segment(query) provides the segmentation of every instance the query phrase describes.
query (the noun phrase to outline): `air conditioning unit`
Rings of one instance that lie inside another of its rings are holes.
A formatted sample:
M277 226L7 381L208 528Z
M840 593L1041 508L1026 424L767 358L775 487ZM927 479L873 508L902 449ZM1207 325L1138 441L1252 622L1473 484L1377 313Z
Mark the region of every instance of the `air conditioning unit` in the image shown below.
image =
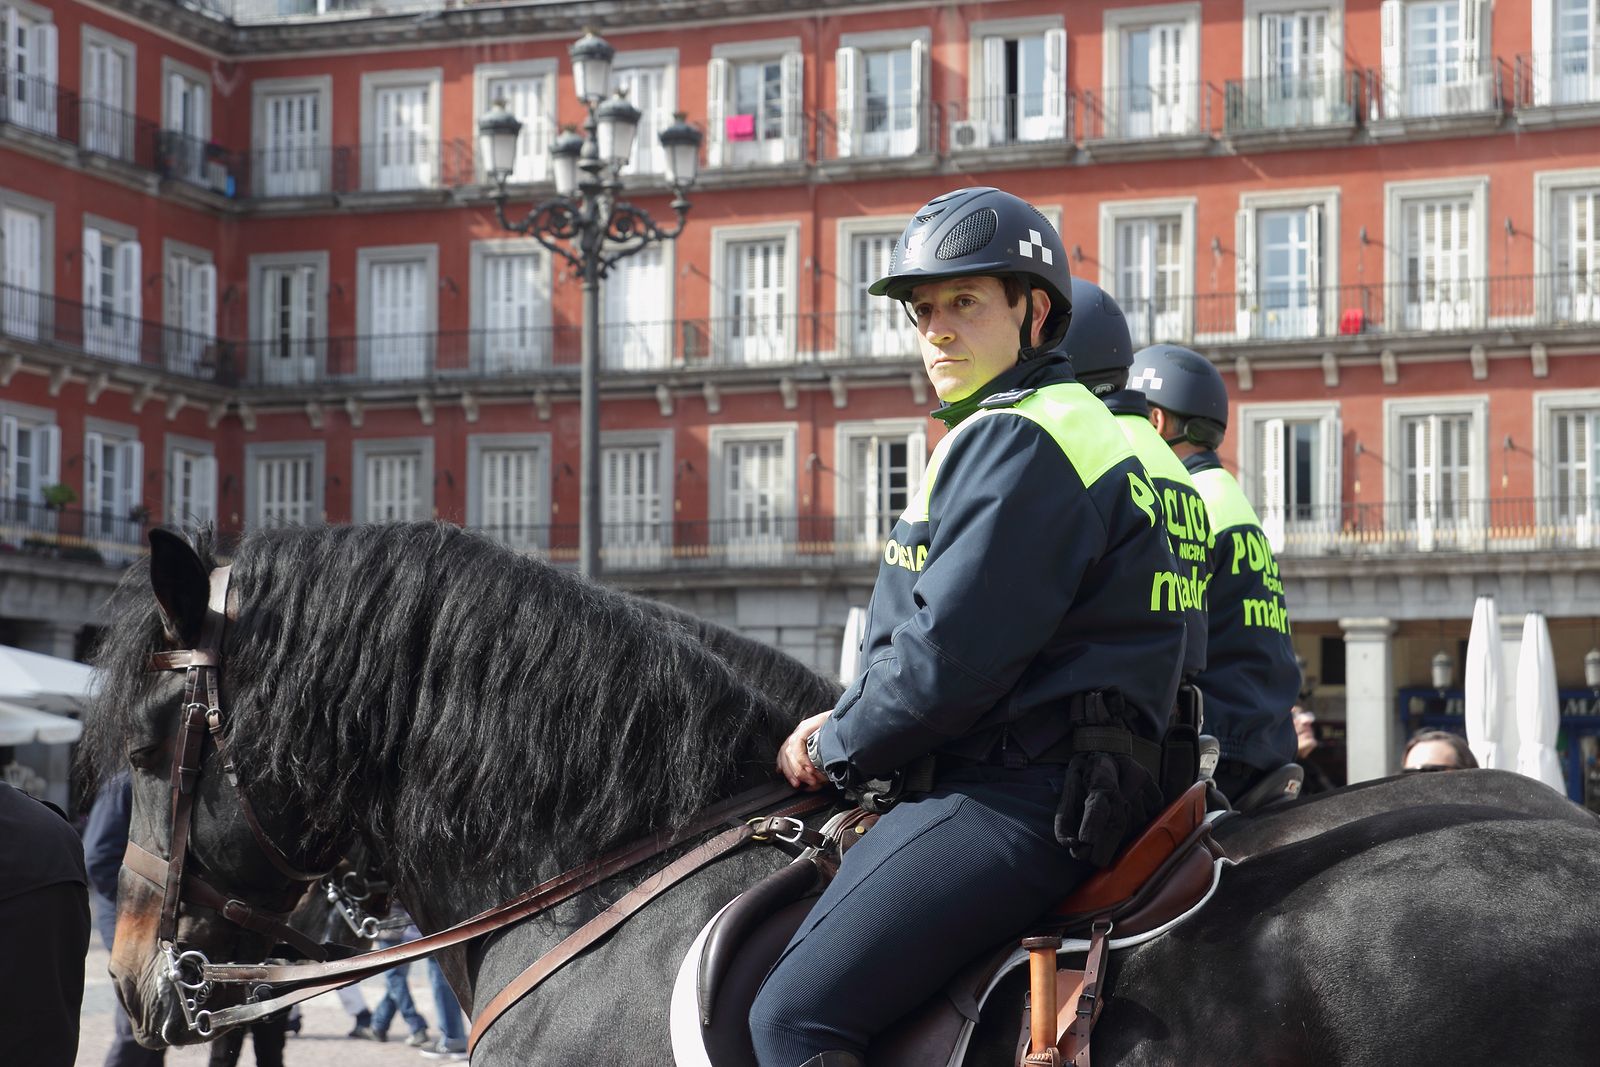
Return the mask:
M964 120L952 120L950 128L950 147L957 152L987 147L988 139L988 125L976 120L966 119Z

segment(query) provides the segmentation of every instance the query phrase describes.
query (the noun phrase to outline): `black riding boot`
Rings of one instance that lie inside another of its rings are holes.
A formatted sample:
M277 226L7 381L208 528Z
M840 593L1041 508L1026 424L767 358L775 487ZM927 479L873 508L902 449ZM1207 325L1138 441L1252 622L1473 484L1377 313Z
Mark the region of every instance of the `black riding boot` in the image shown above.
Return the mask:
M819 1054L807 1060L799 1067L865 1067L865 1061L852 1053L840 1051L828 1051Z

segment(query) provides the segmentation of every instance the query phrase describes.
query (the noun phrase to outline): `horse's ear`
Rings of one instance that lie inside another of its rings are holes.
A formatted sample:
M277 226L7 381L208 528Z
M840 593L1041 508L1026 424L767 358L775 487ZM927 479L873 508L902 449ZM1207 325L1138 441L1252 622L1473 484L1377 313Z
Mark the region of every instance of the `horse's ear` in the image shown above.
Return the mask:
M180 644L191 646L199 640L207 610L209 597L209 576L206 568L193 548L180 536L161 528L154 528L148 534L151 550L151 582L168 636Z

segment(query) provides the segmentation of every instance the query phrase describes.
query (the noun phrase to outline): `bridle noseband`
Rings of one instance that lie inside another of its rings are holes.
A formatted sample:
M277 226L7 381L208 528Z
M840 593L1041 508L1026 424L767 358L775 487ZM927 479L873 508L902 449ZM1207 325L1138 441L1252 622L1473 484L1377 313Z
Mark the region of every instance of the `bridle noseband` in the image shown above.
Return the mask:
M170 772L171 814L168 856L165 860L129 840L123 865L160 888L163 894L157 938L167 962L168 978L177 986L188 1023L202 1036L210 1034L210 1013L200 1009L211 986L203 971L210 961L199 951L178 952L177 926L180 908L185 903L211 909L236 926L288 944L307 957L321 961L330 958L324 947L288 925L287 913L267 911L225 894L195 872L187 870L194 799L205 757L204 740L209 732L241 811L259 850L273 868L295 884L314 882L334 867L337 855L318 870L303 870L266 834L244 790L223 734L224 713L219 699L223 636L228 622L237 618L236 603L229 600L231 567L222 566L209 573L209 601L199 640L194 648L152 654L148 669L152 672L187 671L187 677Z

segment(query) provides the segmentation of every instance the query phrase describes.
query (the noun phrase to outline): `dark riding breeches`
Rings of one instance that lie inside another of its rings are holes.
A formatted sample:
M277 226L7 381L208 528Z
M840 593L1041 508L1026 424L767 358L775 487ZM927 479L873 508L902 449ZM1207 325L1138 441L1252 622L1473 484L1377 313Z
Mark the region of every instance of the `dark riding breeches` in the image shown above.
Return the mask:
M1017 936L1093 872L1054 840L1053 821L1063 784L1063 767L1044 765L1024 768L976 766L942 776L931 793L896 805L845 857L839 871L767 977L752 1008L750 1026L760 1067L795 1067L825 1050L863 1054L872 1037L934 994L965 964Z

